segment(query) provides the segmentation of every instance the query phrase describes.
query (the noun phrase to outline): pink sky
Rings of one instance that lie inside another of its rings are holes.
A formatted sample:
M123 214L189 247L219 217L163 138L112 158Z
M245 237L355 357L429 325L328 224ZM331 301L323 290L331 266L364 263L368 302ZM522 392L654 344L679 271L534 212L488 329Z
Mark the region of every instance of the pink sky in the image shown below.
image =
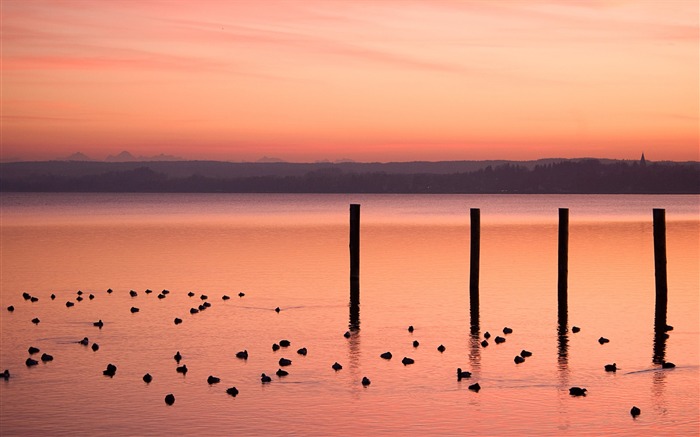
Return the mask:
M171 154L190 159L254 160L267 155L295 162L348 158L360 161L507 159L521 160L548 157L590 157L636 159L644 152L649 160L699 160L700 7L697 0L522 1L339 1L317 0L279 1L120 1L2 0L2 119L0 160L63 158L79 150L98 160L126 149L135 155Z

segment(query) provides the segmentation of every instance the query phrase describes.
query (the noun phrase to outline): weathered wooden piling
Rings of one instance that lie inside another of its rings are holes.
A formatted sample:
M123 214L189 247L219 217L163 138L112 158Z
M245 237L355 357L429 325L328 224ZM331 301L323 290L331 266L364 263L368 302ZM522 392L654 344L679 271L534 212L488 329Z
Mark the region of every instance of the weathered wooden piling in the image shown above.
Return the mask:
M558 296L559 312L566 311L568 296L568 260L569 220L569 212L568 208L560 208L559 213L558 253Z
M665 209L654 208L653 211L653 230L656 292L656 311L655 324L665 328L666 324L667 296L668 292L667 281L666 235L665 214Z
M665 209L655 209L653 211L653 229L656 295L654 327L655 329L653 362L659 364L663 363L665 359L665 352L667 333L667 301L668 297L667 276L666 237L665 214Z
M350 322L351 328L359 329L359 304L360 300L359 281L360 259L360 204L350 204L350 233L349 237L350 257Z
M360 257L360 204L351 204L350 207L350 265L350 277L351 281L359 281Z
M472 320L476 319L478 322L479 300L479 276L480 254L480 209L476 208L470 208L470 226L471 230L470 251L470 308L472 315Z

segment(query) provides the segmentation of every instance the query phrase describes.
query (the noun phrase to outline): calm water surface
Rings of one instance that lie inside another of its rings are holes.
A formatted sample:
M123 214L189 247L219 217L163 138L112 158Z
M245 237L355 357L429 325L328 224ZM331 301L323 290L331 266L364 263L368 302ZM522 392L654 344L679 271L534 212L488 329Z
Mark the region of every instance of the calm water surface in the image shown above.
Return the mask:
M0 229L1 369L10 369L11 378L0 382L0 435L532 435L699 435L699 382L700 198L696 196L566 196L57 194L3 194ZM667 338L655 337L652 211L654 207L666 208L669 298L667 321L675 328ZM362 203L360 328L347 339L342 335L349 327L348 203ZM569 301L566 323L560 326L557 313L557 210L561 206L570 208ZM481 281L478 333L470 334L469 281L469 208L481 208ZM29 345L55 356L53 361L26 368ZM485 331L500 336L505 325L514 329L503 344L480 347ZM293 360L287 377L274 376L281 356ZM176 372L175 352L179 350L189 371L185 376ZM567 394L570 386L586 387L589 395L578 399ZM205 293L212 307L192 316L188 310L201 304ZM534 353L518 366L512 359L524 348ZM101 347L96 352L76 342L86 336ZM271 344L288 338L292 346L273 352ZM112 379L101 374L109 362L119 369ZM472 378L456 381L456 367L472 372ZM656 361L674 361L676 369L661 370ZM634 404L643 412L634 420L628 412ZM224 392L233 385L241 392L235 399ZM603 365L616 362L617 373L604 372ZM209 374L222 378L220 384L206 384ZM268 385L259 381L263 371L274 378ZM478 394L466 388L476 381L483 387ZM162 400L173 392L176 403L169 407ZM247 349L248 360L236 359L235 352ZM22 299L23 291L39 298L35 303ZM415 358L415 365L401 365L403 356ZM150 385L140 379L147 372L154 376ZM373 381L367 388L359 384L364 375ZM344 366L338 373L330 368L336 360ZM171 291L163 300L156 296L163 288ZM84 291L85 301L76 302L77 290ZM301 346L309 349L306 357L295 353ZM609 337L611 343L599 345L599 336ZM378 357L391 350L391 361ZM91 324L102 318L102 330Z

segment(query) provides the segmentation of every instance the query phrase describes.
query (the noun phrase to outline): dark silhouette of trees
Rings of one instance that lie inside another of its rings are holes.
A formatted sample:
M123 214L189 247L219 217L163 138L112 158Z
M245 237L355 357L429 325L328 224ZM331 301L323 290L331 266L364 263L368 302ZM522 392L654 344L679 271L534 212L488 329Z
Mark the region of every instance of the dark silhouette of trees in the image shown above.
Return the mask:
M545 163L531 168L508 163L467 172L451 173L400 173L343 171L341 167L329 164L298 175L238 176L234 174L210 176L199 174L179 176L156 172L146 165L128 170L70 176L47 173L5 177L0 177L0 190L23 192L214 192L269 193L496 193L532 193L611 194L700 193L700 163L645 163L616 161L608 164L594 159Z

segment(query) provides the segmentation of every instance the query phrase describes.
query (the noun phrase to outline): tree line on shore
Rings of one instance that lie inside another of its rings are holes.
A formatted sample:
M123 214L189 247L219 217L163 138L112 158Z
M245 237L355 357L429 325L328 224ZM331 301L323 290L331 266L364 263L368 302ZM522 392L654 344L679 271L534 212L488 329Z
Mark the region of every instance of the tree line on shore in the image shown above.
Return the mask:
M321 167L302 175L210 176L199 174L179 177L152 170L147 163L135 169L84 175L59 175L48 173L37 173L8 177L0 176L0 190L6 192L163 192L186 193L428 193L483 194L506 193L545 194L700 194L700 164L620 162L604 163L595 159L542 164L529 168L511 163L483 168L473 171L445 174L427 173L396 174L384 172L347 172L336 166Z

